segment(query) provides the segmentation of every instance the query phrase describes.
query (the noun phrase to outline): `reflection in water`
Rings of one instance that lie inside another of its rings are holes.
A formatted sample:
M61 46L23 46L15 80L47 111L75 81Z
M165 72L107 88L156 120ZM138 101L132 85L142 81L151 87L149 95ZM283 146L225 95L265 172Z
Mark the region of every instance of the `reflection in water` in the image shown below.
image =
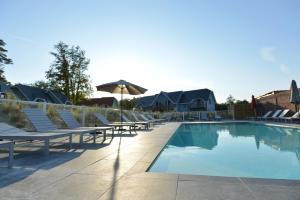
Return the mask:
M249 124L246 126L242 124L236 124L234 127L234 131L230 130L230 135L239 137L241 136L254 137L257 148L259 148L261 142L265 144L276 150L281 151L295 152L298 159L300 161L299 153L300 151L300 133L299 129L293 128L289 128L274 126L269 126L254 124Z
M213 127L195 126L184 126L180 128L180 134L175 134L169 142L171 145L179 147L194 146L199 147L210 150L217 146L218 139L218 135L216 131L211 128Z
M295 154L300 162L300 130L293 128L286 128L274 126L268 126L256 124L244 123L238 124L206 124L202 126L190 124L185 124L180 127L177 132L171 139L169 142L170 145L180 147L184 147L193 146L211 150L218 145L219 134L222 134L222 132L227 132L233 137L251 137L254 139L257 150L260 148L260 142L276 150L281 151L285 151L297 153Z
M248 123L225 123L211 124L207 123L205 124L190 124L182 125L176 132L152 165L149 171L154 172L161 172L185 174L238 177L268 178L300 180L300 129L294 129Z

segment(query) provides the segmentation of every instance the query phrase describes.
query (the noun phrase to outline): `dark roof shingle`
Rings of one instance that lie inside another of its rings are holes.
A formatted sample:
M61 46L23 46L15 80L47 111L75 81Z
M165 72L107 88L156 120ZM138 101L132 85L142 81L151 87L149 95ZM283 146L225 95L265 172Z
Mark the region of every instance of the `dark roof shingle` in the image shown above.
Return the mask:
M189 103L194 99L198 99L200 98L206 101L208 100L209 96L209 95L213 93L211 90L207 89L197 89L199 90L184 91L166 92L162 92L159 94L163 93L169 97L175 104L180 103ZM147 107L152 105L153 101L158 94L155 95L142 97L141 97L138 102L138 105L143 107Z

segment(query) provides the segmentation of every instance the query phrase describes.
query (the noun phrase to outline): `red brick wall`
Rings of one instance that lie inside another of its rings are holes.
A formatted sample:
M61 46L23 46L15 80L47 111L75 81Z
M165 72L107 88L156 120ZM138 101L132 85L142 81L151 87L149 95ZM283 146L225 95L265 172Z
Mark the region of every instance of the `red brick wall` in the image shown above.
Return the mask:
M269 110L282 109L289 109L293 111L295 111L295 107L293 103L292 105L289 101L290 92L289 91L285 91L283 92L282 92L264 97L258 100L258 103L257 110L259 114L263 114ZM299 108L299 105L298 106Z

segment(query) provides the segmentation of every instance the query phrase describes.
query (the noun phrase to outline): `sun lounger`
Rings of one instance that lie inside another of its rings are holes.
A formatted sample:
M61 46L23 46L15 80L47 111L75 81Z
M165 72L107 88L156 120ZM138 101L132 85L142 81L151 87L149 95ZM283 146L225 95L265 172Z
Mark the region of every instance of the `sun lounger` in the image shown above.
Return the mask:
M278 117L274 117L274 120L278 120L279 121L283 119L288 113L290 110L288 109L286 109L282 112L281 113Z
M164 121L171 121L172 119L172 113L163 113L162 118Z
M36 130L38 132L65 133L72 133L72 135L76 134L80 135L80 145L82 145L83 141L83 136L84 134L88 134L95 133L96 131L96 129L93 130L89 129L88 130L84 129L57 129L57 128L49 118L41 109L33 108L24 108L23 111Z
M66 110L58 110L57 112L62 120L63 120L69 129L82 130L90 130L94 137L94 144L96 140L96 133L98 133L100 132L104 134L104 141L106 138L106 131L111 130L112 132L112 137L114 133L114 128L110 126L94 127L82 127L79 123L73 116L70 111Z
M131 122L130 123L126 122L115 122L113 123L109 121L106 117L99 113L96 113L94 114L97 119L104 125L106 126L110 126L118 130L124 129L122 128L124 127L128 127L130 134L133 129L135 131L136 126L135 123Z
M9 155L8 163L8 167L12 167L13 166L14 154L14 143L11 141L0 141L0 149L8 149Z
M300 121L300 117L299 119L300 115L300 111L297 112L293 115L290 117L284 117L280 119L285 122L289 122Z
M145 127L145 129L149 129L150 125L150 122L148 121L142 121L138 120L133 122L134 121L129 120L125 115L122 115L123 120L127 123L132 123L132 122L136 124L134 125L141 125Z
M266 120L272 120L277 118L282 112L282 110L280 109L278 110L276 110L271 117L267 117Z
M147 113L144 114L140 113L141 116L144 116L150 120L154 121L156 123L161 123L166 120L164 119L158 119L154 118L151 114Z
M207 112L200 112L200 119L203 121L208 121L209 119L208 120L208 116Z
M220 121L223 119L221 116L216 113L215 114L214 116L215 120Z
M136 118L136 121L140 121L140 119L143 121L150 123L155 123L156 121L152 119L150 119L143 114L139 113L133 113L131 114L136 117L133 118Z
M266 117L270 117L270 116L272 112L273 111L269 111L266 113L261 117L257 117L258 120L263 120L268 118Z
M49 155L49 148L50 140L65 137L69 137L69 146L71 149L72 141L72 132L57 133L51 132L42 132L44 133L36 132L27 132L21 129L16 128L5 123L0 123L0 139L5 140L19 141L20 140L34 140L43 141L44 143L44 151L45 155Z

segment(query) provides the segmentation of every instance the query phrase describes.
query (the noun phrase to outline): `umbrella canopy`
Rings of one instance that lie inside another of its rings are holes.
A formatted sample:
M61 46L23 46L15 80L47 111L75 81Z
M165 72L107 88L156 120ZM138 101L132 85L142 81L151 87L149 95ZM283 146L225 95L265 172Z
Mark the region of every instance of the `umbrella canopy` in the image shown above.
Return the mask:
M291 103L295 104L296 113L297 111L297 105L298 103L299 105L300 101L299 91L295 80L292 80L292 81L290 89L290 103Z
M96 86L98 92L99 91L103 91L113 93L125 94L136 95L144 94L147 90L147 89L141 87L134 84L128 82L124 80L119 80L119 81L108 83L102 85Z

